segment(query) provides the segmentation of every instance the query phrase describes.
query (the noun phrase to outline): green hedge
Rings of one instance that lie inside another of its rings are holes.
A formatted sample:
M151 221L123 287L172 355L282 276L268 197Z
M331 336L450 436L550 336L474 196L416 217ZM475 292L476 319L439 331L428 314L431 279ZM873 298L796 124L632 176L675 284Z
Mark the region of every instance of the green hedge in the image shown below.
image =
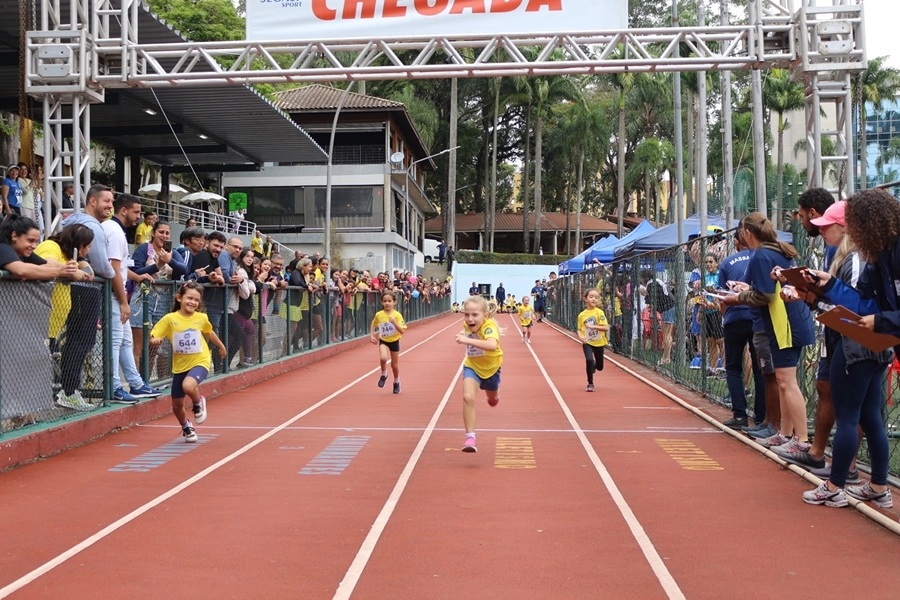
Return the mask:
M456 261L460 263L479 264L501 264L524 265L549 265L556 266L560 263L572 257L569 255L545 255L525 254L491 253L475 251L460 250L456 254Z

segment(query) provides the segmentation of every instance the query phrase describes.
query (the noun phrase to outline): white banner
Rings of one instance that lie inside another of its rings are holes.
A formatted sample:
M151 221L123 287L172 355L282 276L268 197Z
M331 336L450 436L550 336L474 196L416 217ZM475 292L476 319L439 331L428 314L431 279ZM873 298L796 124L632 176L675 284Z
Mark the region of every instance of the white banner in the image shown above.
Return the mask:
M332 39L422 36L456 36L494 34L518 34L571 33L594 31L622 30L627 28L627 0L246 0L247 14L247 41Z

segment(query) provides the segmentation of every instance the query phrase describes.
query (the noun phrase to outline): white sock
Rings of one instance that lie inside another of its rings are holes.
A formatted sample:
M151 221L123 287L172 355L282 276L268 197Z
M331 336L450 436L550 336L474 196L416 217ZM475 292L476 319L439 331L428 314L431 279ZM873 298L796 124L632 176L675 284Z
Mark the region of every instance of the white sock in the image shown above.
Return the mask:
M470 438L475 439L476 435L475 432L467 432L466 435L467 438Z
M384 370L381 373L382 378L387 376L387 372L388 371Z

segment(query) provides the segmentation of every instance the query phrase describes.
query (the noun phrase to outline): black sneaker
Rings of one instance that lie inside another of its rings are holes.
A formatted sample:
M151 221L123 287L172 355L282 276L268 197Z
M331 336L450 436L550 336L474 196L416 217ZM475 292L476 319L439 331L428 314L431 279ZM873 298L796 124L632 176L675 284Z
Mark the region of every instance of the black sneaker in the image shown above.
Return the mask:
M748 426L748 420L746 417L741 419L735 418L730 419L723 422L723 425L731 429L738 429Z
M400 386L400 382L396 380L393 384L393 393L395 394L399 394L401 389Z
M810 455L808 451L796 451L798 452L787 453L783 455L779 453L779 457L789 463L794 464L808 470L821 469L825 467L825 462L824 458L817 458Z
M387 375L383 375L379 378L378 385L379 389L384 387L387 380Z

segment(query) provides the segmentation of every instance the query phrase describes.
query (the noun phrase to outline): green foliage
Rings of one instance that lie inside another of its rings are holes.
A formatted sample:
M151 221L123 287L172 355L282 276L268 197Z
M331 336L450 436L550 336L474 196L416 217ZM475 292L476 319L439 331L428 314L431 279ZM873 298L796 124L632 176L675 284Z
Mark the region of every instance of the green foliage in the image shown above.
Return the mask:
M461 250L456 253L456 260L458 263L479 264L535 265L551 265L555 266L572 257L569 255L546 255L524 254L491 253L465 250Z
M228 0L148 0L151 10L180 32L187 40L198 41L240 40L245 38L245 18L239 16L235 6Z

